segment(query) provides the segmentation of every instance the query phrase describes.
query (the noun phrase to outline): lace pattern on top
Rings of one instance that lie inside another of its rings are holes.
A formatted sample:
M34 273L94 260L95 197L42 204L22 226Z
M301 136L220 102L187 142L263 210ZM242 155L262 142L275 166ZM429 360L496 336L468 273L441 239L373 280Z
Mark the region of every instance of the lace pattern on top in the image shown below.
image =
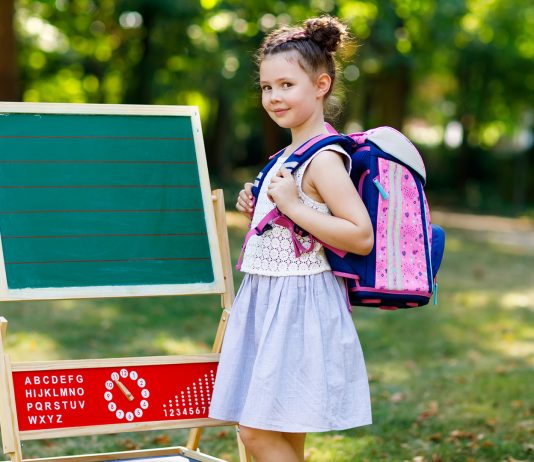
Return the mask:
M260 236L252 236L248 242L244 253L241 271L248 273L275 276L309 275L327 271L331 269L321 244L316 243L311 251L303 253L299 258L295 256L293 245L291 238L291 232L285 227L275 224L272 229L268 230ZM316 155L325 150L337 151L347 157L346 167L350 170L350 157L338 144L326 146L321 149L303 164L294 175L300 200L307 206L322 213L330 214L330 211L325 203L317 202L302 191L302 181L306 168ZM276 206L267 198L267 188L273 175L278 171L281 165L288 156L282 155L266 175L259 194L251 224L254 228L264 216ZM310 244L310 237L296 237L307 248Z

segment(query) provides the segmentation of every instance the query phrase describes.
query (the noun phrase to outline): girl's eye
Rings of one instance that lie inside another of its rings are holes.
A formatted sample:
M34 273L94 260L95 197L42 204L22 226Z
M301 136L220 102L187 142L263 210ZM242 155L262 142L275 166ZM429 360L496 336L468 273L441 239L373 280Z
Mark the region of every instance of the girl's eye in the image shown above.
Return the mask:
M286 89L291 87L292 85L292 84L288 82L285 82L282 84L282 88Z
M263 85L262 87L261 85L261 90L264 92L272 90L270 89L272 88L268 85Z

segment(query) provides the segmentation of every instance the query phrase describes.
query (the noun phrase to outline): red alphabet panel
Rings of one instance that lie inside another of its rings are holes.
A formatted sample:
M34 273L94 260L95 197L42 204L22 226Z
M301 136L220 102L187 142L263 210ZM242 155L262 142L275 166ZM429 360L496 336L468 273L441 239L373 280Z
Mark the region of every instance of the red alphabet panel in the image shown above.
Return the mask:
M127 366L52 370L44 371L17 371L13 373L16 406L20 431L52 429L137 422L169 421L202 418L207 418L217 367L217 362L182 364Z

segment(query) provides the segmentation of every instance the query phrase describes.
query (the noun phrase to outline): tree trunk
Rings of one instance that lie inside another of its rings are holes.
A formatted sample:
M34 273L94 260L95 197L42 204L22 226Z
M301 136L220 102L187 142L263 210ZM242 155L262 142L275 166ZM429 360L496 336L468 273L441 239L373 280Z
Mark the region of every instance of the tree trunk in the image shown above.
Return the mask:
M138 9L143 18L144 30L144 35L142 41L142 45L143 49L141 58L135 67L132 71L132 76L123 101L128 104L148 104L152 103L152 79L155 69L152 45L150 39L153 32L156 14L155 10L149 5Z
M230 118L228 103L224 91L219 87L216 98L217 98L216 112L208 132L209 134L206 141L207 159L208 167L211 173L223 180L227 177L232 166L228 164L226 157L227 147L227 141L229 130L231 130L229 117Z
M528 191L530 167L530 158L534 152L534 146L520 154L517 158L515 167L514 178L513 200L515 212L518 213L523 211L528 200Z
M407 99L410 88L410 82L409 69L407 65L401 64L392 69L388 69L381 73L376 77L371 79L367 84L368 88L367 93L364 129L385 125L393 127L399 130L402 130L406 112Z
M21 96L19 92L18 77L18 72L16 54L16 43L13 25L14 5L14 0L0 0L0 42L2 50L0 54L0 101L21 101Z

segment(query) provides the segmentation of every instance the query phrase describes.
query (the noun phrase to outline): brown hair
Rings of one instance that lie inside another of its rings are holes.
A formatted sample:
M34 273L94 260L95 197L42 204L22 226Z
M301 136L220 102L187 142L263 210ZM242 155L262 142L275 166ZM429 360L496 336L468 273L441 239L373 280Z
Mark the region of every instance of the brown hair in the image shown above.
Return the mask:
M306 20L301 26L284 26L272 32L264 39L257 53L257 60L258 66L267 56L279 53L296 51L299 57L298 63L312 78L322 71L327 72L332 81L331 87L325 96L325 100L333 90L337 67L334 53L343 46L348 36L347 27L336 18L328 16L323 16Z

